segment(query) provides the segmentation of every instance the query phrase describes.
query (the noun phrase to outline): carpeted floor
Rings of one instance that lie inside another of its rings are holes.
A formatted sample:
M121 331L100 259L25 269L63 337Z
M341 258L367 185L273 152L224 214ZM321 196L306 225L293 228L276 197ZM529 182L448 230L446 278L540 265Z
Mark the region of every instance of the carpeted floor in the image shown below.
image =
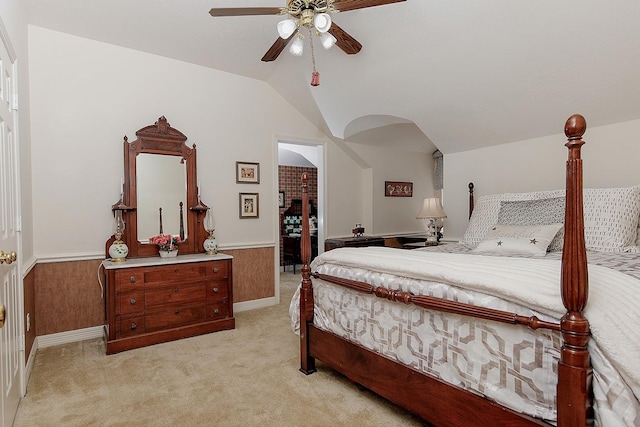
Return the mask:
M299 372L298 338L291 330L287 307L300 277L291 273L281 273L281 305L236 314L236 329L166 343L107 356L101 338L38 350L25 398L20 403L14 426L265 426L421 426L419 420L318 363L318 373L306 376Z

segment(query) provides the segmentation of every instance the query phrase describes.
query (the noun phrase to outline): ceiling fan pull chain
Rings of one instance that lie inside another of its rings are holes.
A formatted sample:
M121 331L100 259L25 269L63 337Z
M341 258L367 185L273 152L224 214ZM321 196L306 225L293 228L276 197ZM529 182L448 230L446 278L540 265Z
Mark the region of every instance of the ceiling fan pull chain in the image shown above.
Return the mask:
M311 86L319 86L320 84L320 76L316 69L316 62L314 48L313 37L313 33L311 29L312 28L308 28L309 33L309 37L311 52L312 61L313 69L311 81Z

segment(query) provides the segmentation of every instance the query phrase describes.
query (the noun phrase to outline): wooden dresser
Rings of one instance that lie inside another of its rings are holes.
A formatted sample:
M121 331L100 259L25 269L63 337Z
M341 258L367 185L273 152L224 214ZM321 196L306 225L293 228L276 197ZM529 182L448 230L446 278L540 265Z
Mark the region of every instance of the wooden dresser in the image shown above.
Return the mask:
M336 248L347 247L356 247L379 246L385 246L385 239L382 237L374 237L363 236L359 237L353 237L337 238L325 239L325 252Z
M169 258L152 257L146 258L128 259L123 263L115 263L107 260L103 262L106 274L105 311L106 318L105 335L107 354L202 334L236 328L233 313L232 256L222 254L211 255L192 254Z

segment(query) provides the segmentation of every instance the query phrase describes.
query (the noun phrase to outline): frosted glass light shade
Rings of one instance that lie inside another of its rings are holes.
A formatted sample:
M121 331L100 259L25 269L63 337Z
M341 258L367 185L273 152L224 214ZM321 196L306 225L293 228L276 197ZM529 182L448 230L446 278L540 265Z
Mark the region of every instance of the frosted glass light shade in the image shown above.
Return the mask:
M337 39L331 34L327 32L322 34L320 38L322 46L326 49L330 49L337 41Z
M208 233L212 233L215 229L215 219L211 209L207 209L207 211L204 220L204 228Z
M314 26L320 33L324 33L328 31L331 25L332 21L330 15L326 13L320 13L315 15L313 20Z
M292 35L297 28L297 22L293 19L287 19L280 21L277 25L277 30L281 38L286 40Z
M303 40L301 37L297 37L292 43L290 48L289 51L292 55L296 56L300 56L303 54L303 50L304 46Z

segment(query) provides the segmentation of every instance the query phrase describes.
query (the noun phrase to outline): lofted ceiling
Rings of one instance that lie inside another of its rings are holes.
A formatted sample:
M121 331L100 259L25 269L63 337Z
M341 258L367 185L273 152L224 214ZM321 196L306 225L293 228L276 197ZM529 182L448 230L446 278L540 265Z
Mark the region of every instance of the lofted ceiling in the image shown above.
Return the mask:
M415 0L334 14L333 21L364 45L360 53L348 56L335 46L330 50L316 49L317 68L321 76L321 86L309 86L312 67L308 45L303 57L294 57L285 50L274 63L259 61L277 37L276 26L281 16L211 17L208 12L211 7L284 7L284 0L28 0L30 24L266 81L306 117L334 139L376 140L374 129L397 130L394 138L383 132L388 144L399 144L409 123L412 136L417 128L424 136L424 151L432 150L433 144L445 154L560 133L566 118L576 112L583 114L591 127L640 118L640 3L636 0Z

